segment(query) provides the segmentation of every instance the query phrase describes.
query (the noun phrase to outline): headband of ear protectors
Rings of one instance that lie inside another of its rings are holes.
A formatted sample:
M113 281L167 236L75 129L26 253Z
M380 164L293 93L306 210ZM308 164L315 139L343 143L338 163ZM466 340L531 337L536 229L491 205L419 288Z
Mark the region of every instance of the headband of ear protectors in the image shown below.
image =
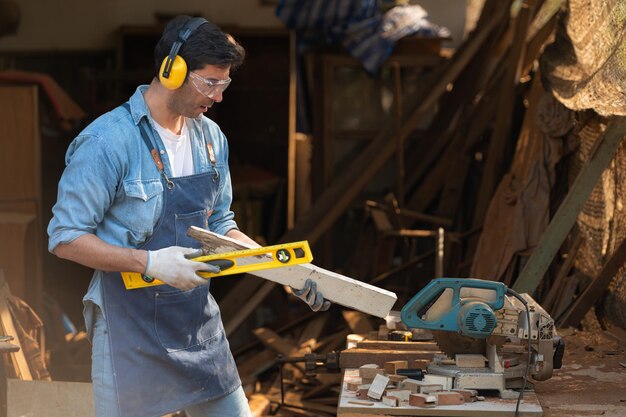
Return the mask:
M169 53L164 59L161 65L159 73L159 79L162 85L167 88L173 90L178 89L183 83L186 77L187 71L187 65L185 61L178 53L183 44L196 29L204 23L208 23L206 19L197 17L188 21L180 31L176 40L173 44Z

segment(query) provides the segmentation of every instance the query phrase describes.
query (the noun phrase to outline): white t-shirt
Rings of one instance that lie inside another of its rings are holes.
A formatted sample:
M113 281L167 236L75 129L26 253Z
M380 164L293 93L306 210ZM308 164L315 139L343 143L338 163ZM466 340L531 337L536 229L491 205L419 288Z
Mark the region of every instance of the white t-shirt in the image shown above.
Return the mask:
M178 177L192 175L194 174L194 167L189 132L185 122L179 136L167 130L154 121L156 130L163 142L167 152L173 175L173 177Z

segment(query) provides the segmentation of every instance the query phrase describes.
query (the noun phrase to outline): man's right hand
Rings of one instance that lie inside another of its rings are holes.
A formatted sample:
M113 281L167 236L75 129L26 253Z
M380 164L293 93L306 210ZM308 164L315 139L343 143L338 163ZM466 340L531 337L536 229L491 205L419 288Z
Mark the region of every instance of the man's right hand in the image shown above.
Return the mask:
M215 266L190 260L186 257L202 256L201 250L176 246L173 246L153 251L148 251L148 262L145 274L149 276L160 280L169 285L182 290L188 290L200 285L206 284L207 280L197 275L197 272L219 272L219 268Z

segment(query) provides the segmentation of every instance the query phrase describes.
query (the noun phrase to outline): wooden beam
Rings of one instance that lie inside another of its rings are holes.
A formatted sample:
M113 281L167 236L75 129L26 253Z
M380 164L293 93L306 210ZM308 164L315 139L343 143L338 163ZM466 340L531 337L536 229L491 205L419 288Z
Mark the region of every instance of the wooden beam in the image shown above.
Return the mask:
M380 368L384 368L385 362L396 361L402 360L412 364L414 360L432 360L436 351L430 350L386 350L370 349L352 348L341 351L340 356L340 365L342 369L349 368L358 368L365 364L377 364Z
M296 34L294 30L289 30L289 103L288 126L288 144L287 177L287 228L291 230L295 221L296 167L296 102L296 86L297 82L296 61Z
M482 225L487 209L497 185L501 178L504 168L505 160L504 155L511 141L511 120L516 96L515 91L518 84L519 68L525 52L525 41L530 18L530 9L524 2L515 21L515 28L514 35L506 62L506 70L500 88L496 113L494 130L486 157L486 161L480 187L480 191L477 197L478 201L474 209L473 227Z
M520 274L513 287L517 292L533 294L577 218L579 213L602 174L613 158L618 147L626 134L626 117L616 116L610 122L604 135L598 138L588 159L582 167L577 177L553 218L550 222L537 246Z
M225 330L227 336L230 336L251 313L252 311L246 308L249 300L257 294L263 285L264 281L248 274L245 274L238 279L236 283L224 297L219 302L220 308Z
M19 350L8 353L8 355L13 365L17 378L23 380L32 380L32 376L25 354L22 349L21 343L14 324L9 308L7 299L10 295L10 290L8 285L5 281L3 271L0 269L0 332L4 335L13 337L12 343L18 346ZM4 362L0 361L0 366L4 366Z
M626 262L626 239L624 239L616 250L605 264L598 275L587 287L568 310L566 314L560 319L561 326L565 327L570 326L577 326L587 312L600 297Z
M318 290L322 292L325 298L334 303L379 317L384 318L389 312L397 300L396 294L392 292L371 285L310 264L303 264L274 269L256 271L251 274L279 284L292 286L297 289L303 288L306 280L311 279L316 282ZM201 242L206 253L220 253L251 248L249 246L230 238L213 233L207 230L192 226L188 232L189 236ZM241 258L237 261L241 265L254 262L254 259ZM258 304L250 302L246 302L251 309ZM261 291L266 287L265 283Z
M570 247L565 260L559 269L558 273L547 294L544 298L541 304L543 308L551 313L553 317L556 317L554 308L555 302L562 289L564 280L568 275L574 263L578 251L582 244L584 239L581 233L577 232Z
M488 1L483 8L490 12L451 60L446 70L435 83L430 91L417 106L398 131L394 120L387 124L381 131L344 171L343 175L336 177L333 182L317 199L317 203L308 211L302 215L293 228L282 237L281 241L286 242L301 239L306 239L313 243L321 237L345 210L356 196L383 167L396 150L396 146L389 146L397 136L399 141L403 141L412 133L419 121L435 107L440 98L463 70L483 44L488 40L494 29L498 28L509 13L511 1Z
M363 340L357 343L357 348L366 349L393 350L408 350L413 351L418 350L439 351L440 349L436 342L430 342L426 341L414 342L392 341L378 340Z

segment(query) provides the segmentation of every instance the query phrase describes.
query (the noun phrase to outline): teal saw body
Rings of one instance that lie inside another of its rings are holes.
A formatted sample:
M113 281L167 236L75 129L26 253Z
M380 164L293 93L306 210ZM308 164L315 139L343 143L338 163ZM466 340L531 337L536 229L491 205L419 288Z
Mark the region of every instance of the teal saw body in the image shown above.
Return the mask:
M433 280L410 300L401 310L401 318L404 324L411 328L419 328L454 332L464 336L481 339L490 336L497 323L494 311L502 309L505 301L506 287L502 282L485 281L476 279L444 278L439 278Z

